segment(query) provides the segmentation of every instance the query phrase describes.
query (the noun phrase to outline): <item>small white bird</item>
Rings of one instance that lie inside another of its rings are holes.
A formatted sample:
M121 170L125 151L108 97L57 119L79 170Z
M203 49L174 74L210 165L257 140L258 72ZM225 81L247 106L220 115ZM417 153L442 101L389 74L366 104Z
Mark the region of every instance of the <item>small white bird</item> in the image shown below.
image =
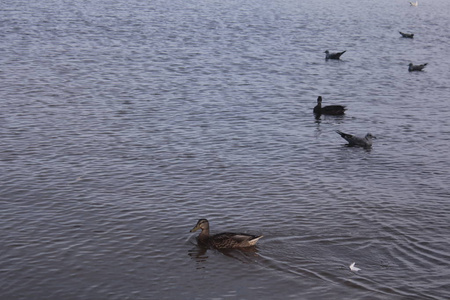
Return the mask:
M353 262L349 267L351 271L356 272L361 270L360 268L356 267L355 266L355 262Z
M418 5L418 1L412 2L411 1L409 2L411 6L413 6L417 7Z

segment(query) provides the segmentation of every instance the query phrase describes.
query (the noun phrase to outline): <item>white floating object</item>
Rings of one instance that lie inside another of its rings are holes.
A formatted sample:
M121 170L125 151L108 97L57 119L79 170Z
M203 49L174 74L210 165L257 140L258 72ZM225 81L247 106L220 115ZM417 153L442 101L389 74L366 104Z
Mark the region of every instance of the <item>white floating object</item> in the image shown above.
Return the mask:
M349 266L351 271L356 272L362 270L360 268L356 267L355 266L355 262L354 262Z

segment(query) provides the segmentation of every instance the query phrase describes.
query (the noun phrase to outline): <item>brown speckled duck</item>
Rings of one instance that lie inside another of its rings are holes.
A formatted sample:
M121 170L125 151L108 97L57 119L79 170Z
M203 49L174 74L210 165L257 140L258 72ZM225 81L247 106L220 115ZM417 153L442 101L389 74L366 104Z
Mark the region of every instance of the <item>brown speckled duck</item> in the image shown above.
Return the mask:
M194 232L201 228L201 232L197 238L199 244L203 246L207 246L212 247L218 249L241 248L254 246L260 238L264 236L260 236L238 233L222 233L210 236L209 231L209 223L207 219L199 219L195 227L189 232Z
M344 114L346 109L345 106L339 105L335 105L323 106L322 108L322 98L320 95L317 100L317 104L314 108L313 112L317 115L325 114L326 115L342 115Z

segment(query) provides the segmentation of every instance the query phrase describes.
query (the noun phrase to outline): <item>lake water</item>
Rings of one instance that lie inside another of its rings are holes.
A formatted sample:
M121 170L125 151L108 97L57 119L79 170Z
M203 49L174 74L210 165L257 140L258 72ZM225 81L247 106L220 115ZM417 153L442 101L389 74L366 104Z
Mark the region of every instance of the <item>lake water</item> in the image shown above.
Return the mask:
M450 158L449 154L450 136L450 57L450 0L421 0L418 7L411 7L406 0L314 0L239 1L235 0L144 0L114 1L85 0L7 1L0 2L0 83L0 297L8 299L450 299ZM196 245L196 234L189 233L199 218L209 218L212 232L233 231L264 235L255 249L220 252L216 250L201 251ZM371 150L348 147L335 130L362 135L370 132L377 137ZM313 118L312 110L321 94L325 104L346 104L346 116ZM324 60L326 49L332 52L347 50L340 61ZM429 63L424 72L408 72L408 63ZM401 38L398 31L415 33L415 39ZM360 272L350 272L349 265L354 261Z

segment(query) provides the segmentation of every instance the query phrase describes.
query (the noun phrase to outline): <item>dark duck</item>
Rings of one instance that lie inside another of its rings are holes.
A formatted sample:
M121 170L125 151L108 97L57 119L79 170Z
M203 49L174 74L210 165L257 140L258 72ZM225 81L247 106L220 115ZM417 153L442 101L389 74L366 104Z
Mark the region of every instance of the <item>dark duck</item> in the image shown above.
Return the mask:
M195 227L189 232L194 232L200 228L201 232L197 238L199 245L219 249L244 248L254 246L257 242L262 236L248 234L242 233L232 233L228 232L224 233L220 233L215 235L210 235L209 230L209 223L207 219L199 219Z
M330 59L334 59L339 60L342 55L346 52L346 50L341 52L331 53L330 54L329 50L327 50L324 52L326 55L326 60Z
M399 33L403 36L401 37L408 38L414 38L414 34L410 33L404 33L399 31Z
M317 104L314 108L313 112L317 115L322 115L320 114L329 115L342 115L344 114L346 109L345 106L339 105L334 105L322 106L322 98L320 95L317 100Z

